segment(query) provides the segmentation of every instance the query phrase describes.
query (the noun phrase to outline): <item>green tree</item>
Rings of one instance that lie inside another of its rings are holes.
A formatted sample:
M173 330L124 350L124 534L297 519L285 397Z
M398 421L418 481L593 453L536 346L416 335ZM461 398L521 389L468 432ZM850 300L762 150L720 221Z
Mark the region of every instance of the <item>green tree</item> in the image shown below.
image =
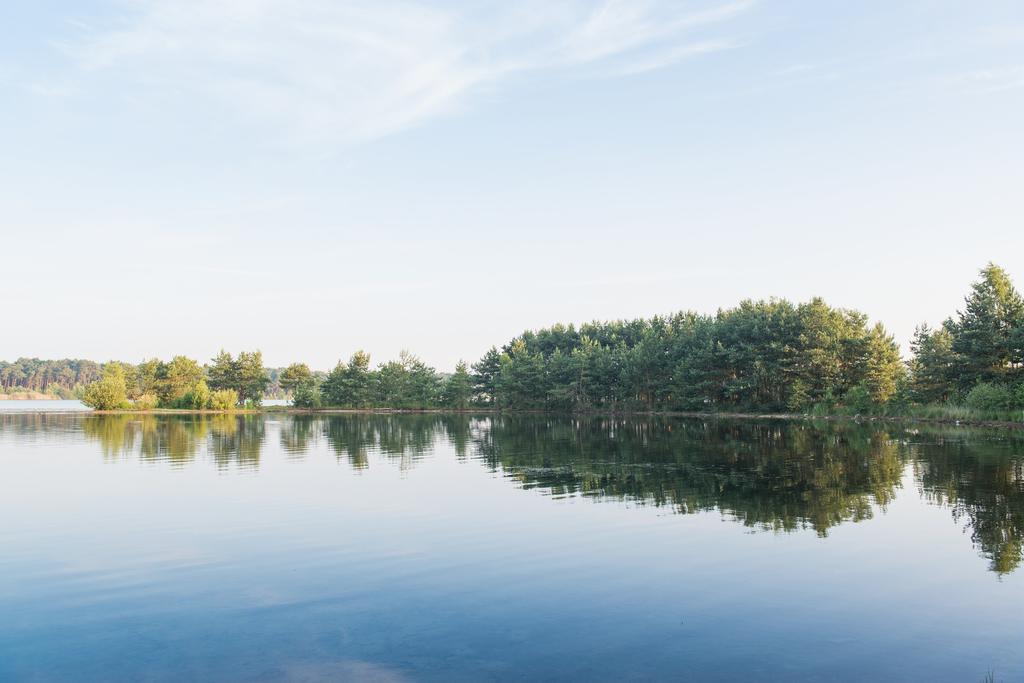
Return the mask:
M444 390L444 401L446 406L461 410L466 409L471 403L473 391L473 382L467 364L460 360L453 374L447 378Z
M293 363L283 370L280 374L278 380L280 387L286 392L290 394L294 393L299 385L312 381L313 375L308 365L304 363Z
M965 309L958 313L958 319L952 326L953 350L957 355L957 382L965 391L979 382L996 382L1011 381L1019 376L1022 361L1019 337L1024 321L1024 303L1004 270L990 262L980 273L980 279L972 285L972 290L965 301Z
M183 406L191 409L200 410L208 408L211 400L211 392L205 379L200 379L182 399Z
M953 339L948 325L932 330L925 324L917 326L911 346L913 356L910 362L910 392L912 400L921 403L943 402L948 400L953 390L952 379L956 364L956 355L953 350Z
M885 405L896 395L899 383L905 374L905 367L899 352L899 348L892 336L887 333L880 323L874 326L868 335L862 382L872 403L879 406Z
M370 356L360 349L354 353L347 364L339 361L335 367L328 375L321 388L323 400L327 405L358 408L369 407L374 404L374 373L369 370Z
M345 369L342 379L345 395L349 405L361 408L371 406L373 393L373 375L370 369L370 355L359 349L351 357Z
M473 394L475 400L480 404L493 406L497 404L498 390L497 384L501 373L501 356L496 347L491 347L480 360L472 366Z
M159 396L159 386L163 363L158 358L151 358L142 362L127 374L129 386L129 399L134 400L144 395L153 396Z
M111 362L103 366L103 377L89 384L85 389L82 400L85 405L97 410L114 410L128 408L126 373L122 365L116 362Z
M245 404L260 405L270 382L270 379L263 364L261 352L257 350L252 352L240 352L236 361L238 383L236 389L239 395L239 401Z
M295 388L292 401L292 405L296 407L312 409L321 407L323 401L320 387L313 377L309 381L298 384Z
M207 368L207 379L209 386L214 392L222 390L231 390L235 392L240 403L260 405L271 380L263 363L261 351L240 352L236 358L232 358L231 354L223 350L213 359L213 364Z
M210 388L215 391L225 389L235 388L238 384L238 368L230 353L222 349L212 361L212 365L207 368L207 380Z
M162 406L185 407L181 402L186 395L191 393L204 377L203 369L195 360L182 356L176 356L170 362L160 364L157 373L157 395Z

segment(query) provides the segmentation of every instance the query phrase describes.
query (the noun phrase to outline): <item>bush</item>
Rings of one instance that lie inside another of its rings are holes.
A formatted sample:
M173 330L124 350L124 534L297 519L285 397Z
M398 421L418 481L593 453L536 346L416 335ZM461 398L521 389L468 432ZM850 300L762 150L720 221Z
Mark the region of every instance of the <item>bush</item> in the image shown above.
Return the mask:
M981 382L974 386L968 394L965 403L971 409L992 411L1001 410L1007 410L1012 407L1013 397L1008 386Z
M200 380L192 390L186 394L183 400L185 408L199 410L205 409L210 406L211 394L210 390L205 380Z
M319 387L315 384L311 382L305 382L296 386L292 402L293 406L301 408L317 408L321 406L322 400Z
M238 401L238 394L235 390L227 389L211 392L209 400L209 407L214 410L233 410L237 407Z
M1011 392L1012 395L1011 400L1012 402L1011 407L1019 410L1024 410L1024 381L1014 386Z
M871 412L876 406L871 397L870 390L864 382L861 382L849 389L844 398L844 403L851 409L859 413Z
M151 410L157 407L158 403L158 397L152 394L144 394L136 398L132 405L133 409L138 410Z
M123 367L118 363L110 363L103 367L104 377L88 385L83 393L82 402L89 407L98 410L112 410L125 409L130 407L127 397L127 385Z

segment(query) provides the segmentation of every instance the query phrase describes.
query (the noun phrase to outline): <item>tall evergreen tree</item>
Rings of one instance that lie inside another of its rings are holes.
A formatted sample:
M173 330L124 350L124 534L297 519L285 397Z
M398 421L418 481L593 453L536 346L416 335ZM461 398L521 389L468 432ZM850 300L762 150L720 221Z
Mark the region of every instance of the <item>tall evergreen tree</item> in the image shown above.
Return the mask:
M1020 331L1024 323L1024 303L1004 270L990 262L980 273L980 279L972 285L972 290L966 299L964 311L958 311L958 319L952 327L953 341L952 347L958 358L959 369L957 379L961 389L968 389L979 382L995 382L1012 381L1018 377L1024 360L1021 356Z
M912 400L919 403L930 403L943 402L949 399L953 390L953 376L956 366L956 355L953 350L953 338L948 324L933 330L926 324L917 326L911 346L913 356L910 362L910 391Z
M899 348L892 336L887 333L880 323L874 326L868 336L864 363L863 382L871 402L877 405L885 405L896 395L899 384L905 373L905 366L900 355Z

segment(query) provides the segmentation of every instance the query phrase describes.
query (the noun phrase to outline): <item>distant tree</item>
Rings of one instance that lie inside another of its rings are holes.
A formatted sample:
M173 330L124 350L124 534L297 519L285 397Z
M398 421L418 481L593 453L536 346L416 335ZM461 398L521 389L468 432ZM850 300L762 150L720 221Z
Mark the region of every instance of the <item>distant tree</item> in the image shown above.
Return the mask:
M926 324L919 325L915 330L911 348L913 355L909 365L910 373L909 395L913 401L920 403L944 402L949 399L953 389L953 376L957 361L952 347L953 338L949 330L951 323L933 330Z
M165 364L161 363L157 369L156 392L161 404L170 407L186 407L179 404L183 398L194 390L199 382L204 380L204 373L202 368L195 360L182 356L176 356L169 362Z
M293 363L283 370L279 376L279 383L282 389L289 393L294 393L296 389L299 385L312 381L313 375L308 365L304 363Z
M142 395L159 396L159 386L163 363L158 358L151 358L142 362L129 372L129 398L133 400Z
M334 368L329 372L320 387L323 403L330 406L347 406L348 397L345 382L346 363L339 361Z
M495 405L498 394L497 385L501 370L501 356L496 347L491 347L481 359L472 366L473 394L475 400L484 405Z
M231 354L223 350L213 360L213 364L206 369L208 385L215 393L220 390L231 390L236 392L239 403L260 404L270 383L270 378L263 364L261 351L240 352L236 358L232 358Z
M367 407L371 405L373 393L373 378L370 368L370 355L359 349L351 357L343 373L342 382L347 403L353 407Z
M870 401L876 405L885 405L896 395L899 384L905 373L905 367L901 358L898 346L891 335L889 335L881 324L876 324L871 330L868 336L862 381Z
M374 375L369 368L370 356L360 349L354 353L347 364L340 361L328 375L321 388L323 402L327 405L358 408L372 406L375 402L373 393Z
M299 384L295 387L292 402L293 406L301 408L318 408L323 404L320 386L313 377L308 382L304 382Z
M261 352L257 350L252 352L240 352L236 361L238 384L236 388L241 403L257 405L261 404L270 380L263 363Z
M116 362L110 362L103 367L103 377L89 384L83 393L82 402L89 407L99 410L115 410L129 407L127 392L126 374L122 365Z
M182 399L182 406L197 410L205 409L209 407L211 399L211 392L205 379L200 379Z
M237 387L238 383L238 368L230 353L222 349L212 361L212 365L207 367L207 380L210 388L215 391L225 389L229 389Z
M471 403L473 391L473 383L466 363L460 360L453 374L446 379L444 390L444 402L446 406L461 410L466 409Z
M437 405L440 401L442 389L437 372L434 368L429 366L416 356L407 351L401 351L400 356L400 362L406 376L405 388L406 394L402 398L402 404L408 407L419 408L429 408Z

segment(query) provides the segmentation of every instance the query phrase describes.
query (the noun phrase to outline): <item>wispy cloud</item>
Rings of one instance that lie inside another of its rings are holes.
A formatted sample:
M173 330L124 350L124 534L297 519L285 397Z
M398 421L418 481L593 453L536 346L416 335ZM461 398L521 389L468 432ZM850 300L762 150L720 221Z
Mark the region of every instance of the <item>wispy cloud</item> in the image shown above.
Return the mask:
M62 47L74 61L77 88L112 87L125 97L212 103L274 127L281 137L300 142L343 143L374 139L463 107L479 90L496 87L514 74L590 66L618 76L666 67L695 55L737 46L729 36L709 34L749 10L753 2L681 2L677 0L577 0L566 3L512 0L457 10L447 3L416 3L388 0L369 2L331 2L327 0L136 0L126 6L117 26L81 25L80 39ZM46 86L49 92L65 92L66 86Z
M959 88L992 92L1004 91L1024 87L1024 65L1014 65L972 70L952 75L945 79L946 83Z

